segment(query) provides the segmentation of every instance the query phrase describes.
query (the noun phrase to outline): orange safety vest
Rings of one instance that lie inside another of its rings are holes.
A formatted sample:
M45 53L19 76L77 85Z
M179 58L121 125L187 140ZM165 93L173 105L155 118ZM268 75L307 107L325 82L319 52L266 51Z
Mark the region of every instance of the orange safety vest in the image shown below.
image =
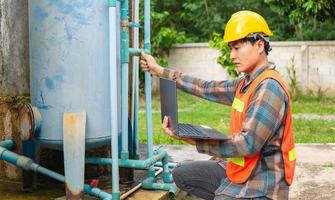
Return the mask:
M281 86L284 90L286 94L289 99L288 112L285 121L285 127L281 147L284 163L285 179L288 184L291 185L293 179L296 162L296 154L292 129L292 117L290 97L289 96L288 91L283 81L278 72L274 70L266 70L258 76L251 84L245 93L240 92L243 86L245 81L241 82L238 87L235 94L235 98L232 105L231 117L230 130L230 134L237 134L241 132L243 127L243 121L245 120L247 108L248 109L251 98L255 91L257 87L262 81L266 79L271 78L277 81ZM227 175L230 181L238 184L246 182L256 165L262 152L258 152L257 154L251 157L240 157L228 158L228 162L226 170Z

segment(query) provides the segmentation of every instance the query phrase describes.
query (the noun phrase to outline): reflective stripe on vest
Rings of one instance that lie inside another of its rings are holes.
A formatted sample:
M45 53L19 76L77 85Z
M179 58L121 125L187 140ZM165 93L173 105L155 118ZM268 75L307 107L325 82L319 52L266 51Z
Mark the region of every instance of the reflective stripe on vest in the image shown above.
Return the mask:
M289 160L290 162L294 160L296 160L296 149L294 148L290 150L289 153Z
M234 98L234 100L232 106L233 108L239 112L243 112L244 106L244 102L238 99L239 98Z
M233 163L242 167L246 166L245 165L245 161L244 157L233 157L231 158L227 158L227 160Z

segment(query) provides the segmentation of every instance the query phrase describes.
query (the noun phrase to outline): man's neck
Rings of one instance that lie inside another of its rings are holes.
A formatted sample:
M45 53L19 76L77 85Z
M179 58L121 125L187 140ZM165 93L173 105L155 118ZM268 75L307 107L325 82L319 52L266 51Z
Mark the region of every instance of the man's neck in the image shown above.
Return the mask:
M266 56L265 58L260 60L260 62L258 62L251 72L248 73L248 74L250 77L254 75L260 68L268 65L268 60Z

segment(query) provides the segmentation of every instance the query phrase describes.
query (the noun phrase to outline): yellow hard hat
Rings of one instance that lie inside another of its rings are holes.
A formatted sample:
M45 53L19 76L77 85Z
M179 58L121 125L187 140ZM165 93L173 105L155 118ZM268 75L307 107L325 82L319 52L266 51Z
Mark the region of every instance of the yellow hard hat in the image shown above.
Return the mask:
M229 20L226 25L225 30L223 41L226 42L230 42L238 40L244 38L250 34L257 33L262 33L266 36L270 36L273 35L269 28L267 23L264 18L260 15L254 12L246 10L242 11L240 11L233 14Z

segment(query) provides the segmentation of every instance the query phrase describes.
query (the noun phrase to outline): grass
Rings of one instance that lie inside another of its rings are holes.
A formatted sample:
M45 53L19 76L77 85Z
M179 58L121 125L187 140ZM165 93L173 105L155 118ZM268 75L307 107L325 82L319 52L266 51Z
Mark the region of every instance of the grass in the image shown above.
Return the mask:
M321 98L314 96L309 96L299 96L294 99L296 99L293 103L293 113L300 114L317 114L322 115L331 114L335 114L335 97L325 97Z
M186 123L205 124L223 132L227 132L229 127L230 117L230 107L224 105L206 101L192 96L178 90L179 121ZM293 128L295 136L295 141L298 143L335 143L335 120L325 120L319 119L315 120L303 119L294 119L293 124ZM320 99L312 96L299 96L293 103L293 114L306 114L329 115L335 113L335 98L324 98ZM152 99L152 110L154 141L155 144L185 144L185 143L171 138L164 134L161 127L161 123L160 102L159 95L154 95ZM140 143L146 143L146 124L145 103L143 99L141 99L140 104L139 127L140 125Z

